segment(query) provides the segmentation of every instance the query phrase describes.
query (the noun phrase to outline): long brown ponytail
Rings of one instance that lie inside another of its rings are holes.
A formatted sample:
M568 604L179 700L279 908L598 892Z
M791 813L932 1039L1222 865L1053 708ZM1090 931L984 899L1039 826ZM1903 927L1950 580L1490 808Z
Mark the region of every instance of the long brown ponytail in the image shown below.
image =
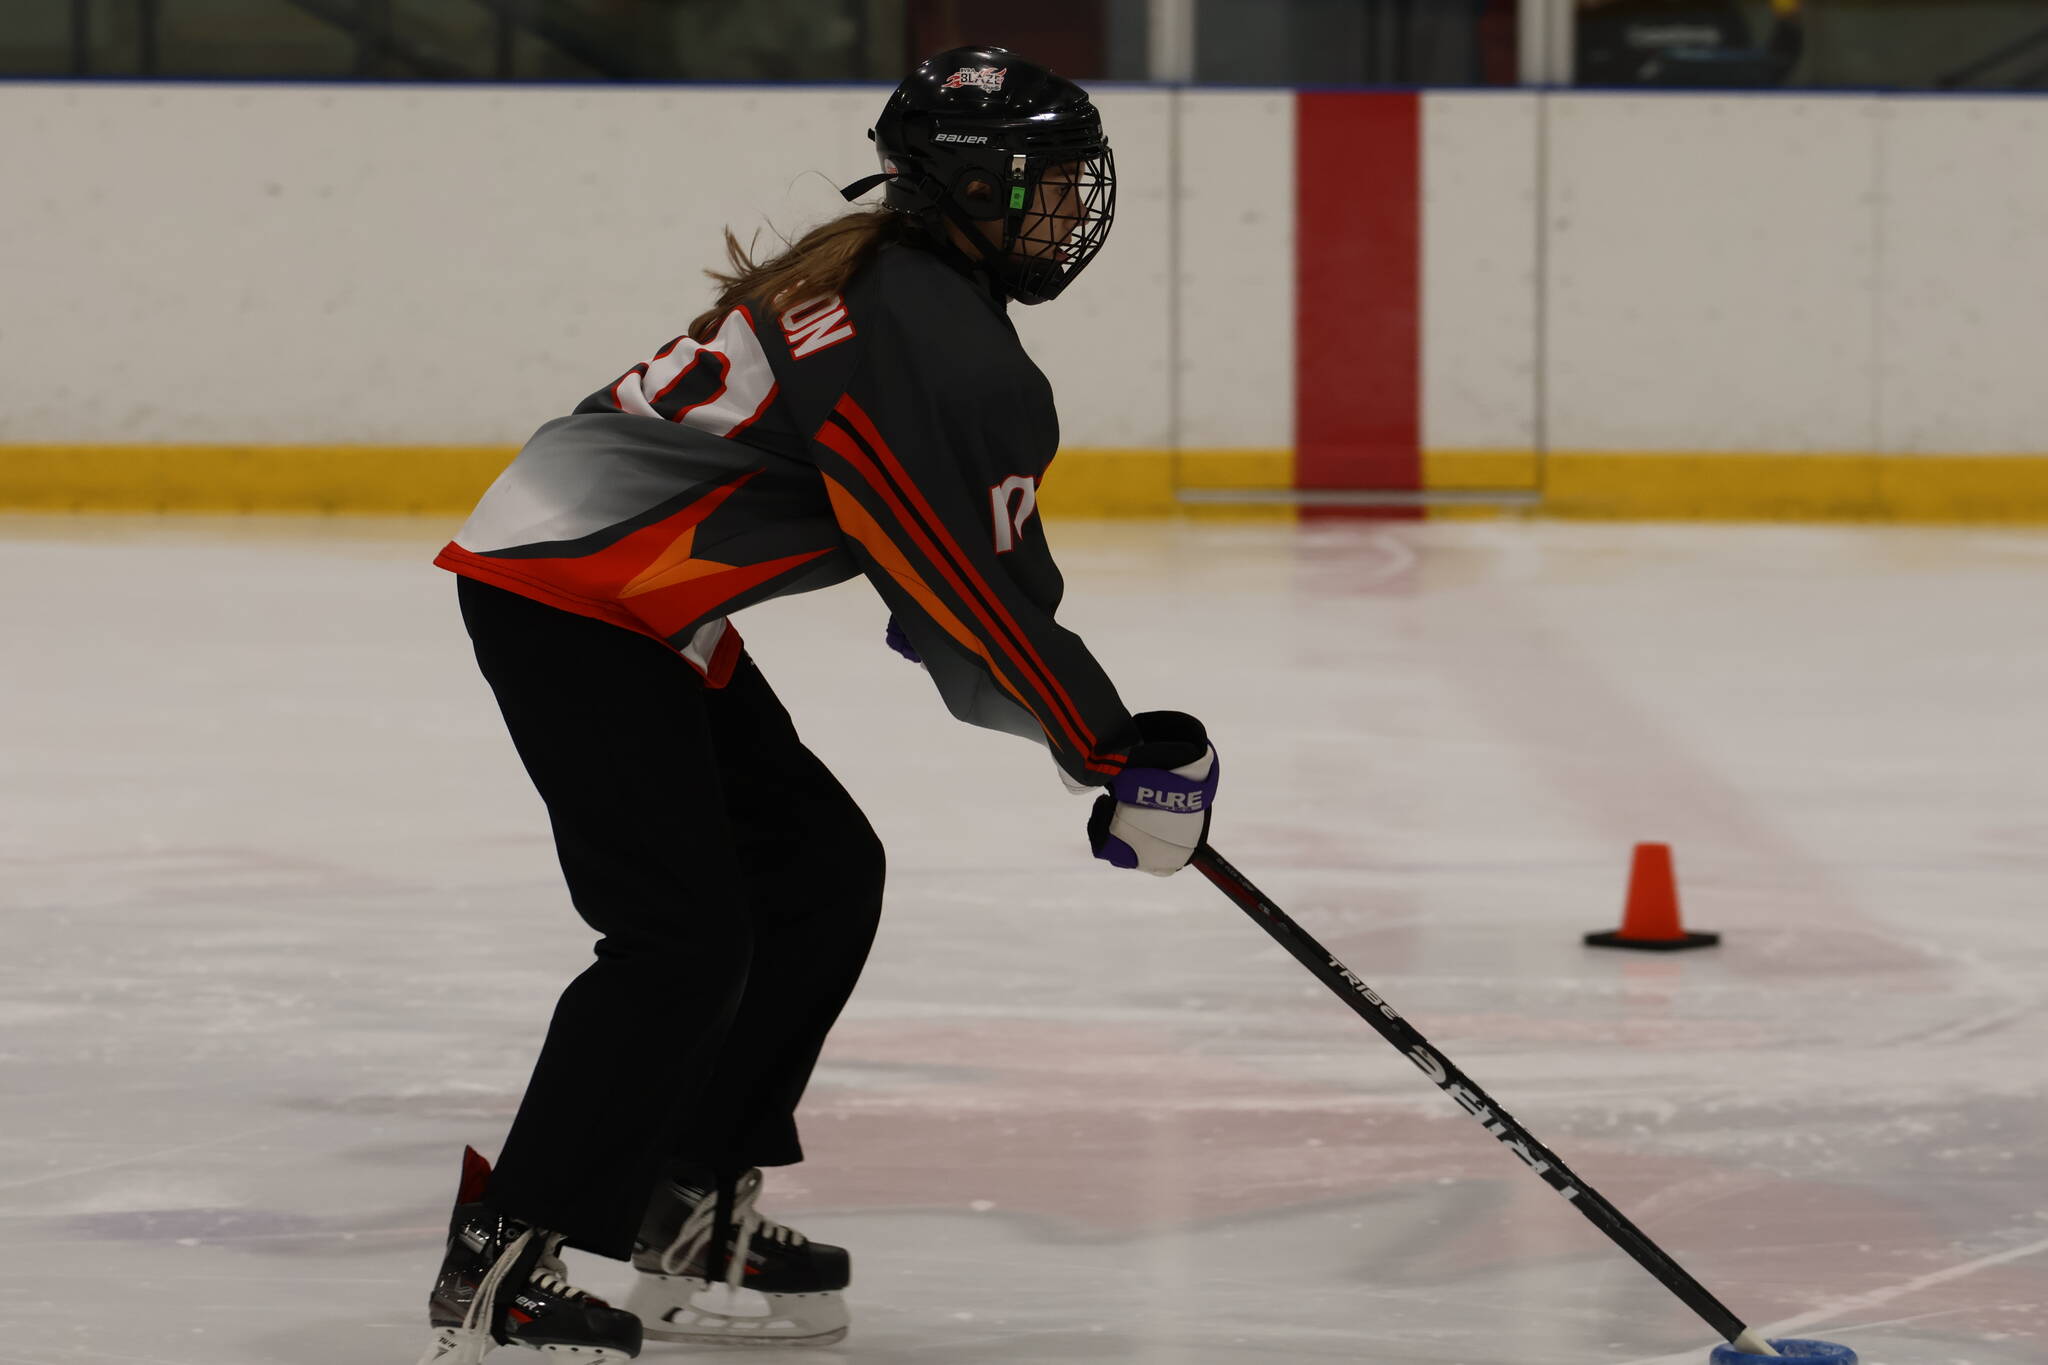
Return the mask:
M884 208L851 212L812 228L772 257L757 262L729 229L724 233L729 269L705 271L721 288L714 305L691 322L688 332L693 341L708 341L734 307L751 297L765 300L772 309L838 293L885 243L901 240L916 228L907 216Z

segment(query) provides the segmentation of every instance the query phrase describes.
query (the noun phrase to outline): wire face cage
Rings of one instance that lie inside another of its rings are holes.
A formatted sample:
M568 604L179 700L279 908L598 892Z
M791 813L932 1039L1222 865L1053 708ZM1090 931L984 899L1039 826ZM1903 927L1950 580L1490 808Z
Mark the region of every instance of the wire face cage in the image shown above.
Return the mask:
M1100 251L1112 226L1115 202L1114 154L1105 146L1082 156L1054 154L1029 158L1022 180L1012 180L1006 211L1006 282L1018 302L1037 303L1056 297Z

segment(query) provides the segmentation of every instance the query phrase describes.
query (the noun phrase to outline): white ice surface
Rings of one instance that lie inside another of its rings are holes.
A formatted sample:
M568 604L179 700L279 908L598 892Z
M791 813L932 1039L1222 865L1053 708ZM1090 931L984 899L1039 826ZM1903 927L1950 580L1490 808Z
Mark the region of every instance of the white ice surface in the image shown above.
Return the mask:
M1224 755L1215 844L1745 1318L1855 1345L1869 1365L2040 1365L2048 1341L2048 535L2012 531L1444 524L1054 526L1080 628L1134 704L1203 714ZM542 816L467 654L447 577L426 564L448 525L301 520L6 518L0 530L0 1365L410 1362L463 1142L496 1150L556 993L589 949L558 885ZM1161 882L1096 865L1081 847L1084 809L1031 746L950 722L923 677L884 648L877 600L854 584L748 614L741 626L808 738L864 803L891 850L892 892L876 957L806 1100L807 1165L770 1175L769 1211L855 1252L854 1335L831 1353L750 1353L749 1361L1224 1364L1337 1360L1394 1365L1703 1365L1713 1335L1192 874ZM1727 935L1718 951L1643 958L1582 949L1580 932L1614 924L1632 841L1674 843L1689 922ZM622 1267L583 1256L572 1267L598 1292L623 1290Z

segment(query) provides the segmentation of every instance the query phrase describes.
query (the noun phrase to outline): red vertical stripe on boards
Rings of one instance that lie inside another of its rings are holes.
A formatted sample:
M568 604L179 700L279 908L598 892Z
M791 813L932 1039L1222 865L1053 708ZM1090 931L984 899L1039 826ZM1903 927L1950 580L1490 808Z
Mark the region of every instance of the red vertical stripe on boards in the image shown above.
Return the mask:
M1388 491L1420 489L1420 96L1411 92L1300 92L1296 97L1296 193L1295 323L1296 333L1296 485L1299 489Z

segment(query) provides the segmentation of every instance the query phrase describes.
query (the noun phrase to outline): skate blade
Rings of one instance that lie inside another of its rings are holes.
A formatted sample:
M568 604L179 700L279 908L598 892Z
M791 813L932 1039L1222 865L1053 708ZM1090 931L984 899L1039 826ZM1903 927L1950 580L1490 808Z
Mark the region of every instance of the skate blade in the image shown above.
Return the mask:
M492 1344L488 1335L480 1331L468 1330L457 1327L436 1328L431 1343L419 1360L418 1365L476 1365Z
M435 1328L433 1340L417 1365L478 1365L484 1355L498 1346L487 1332L456 1327ZM624 1365L633 1358L621 1351L607 1347L528 1343L515 1340L506 1344L513 1347L544 1353L563 1365Z
M769 1295L747 1289L733 1295L723 1284L704 1289L701 1281L645 1276L629 1297L625 1307L641 1318L645 1339L673 1343L812 1347L832 1345L847 1337L849 1323L843 1299L837 1291Z
M704 1330L711 1323L701 1322L690 1326L676 1326L644 1329L643 1334L646 1341L671 1344L756 1346L764 1348L777 1347L797 1347L814 1348L834 1345L845 1339L849 1329L843 1326L810 1335L786 1334L780 1331L761 1330L743 1327L733 1330Z

